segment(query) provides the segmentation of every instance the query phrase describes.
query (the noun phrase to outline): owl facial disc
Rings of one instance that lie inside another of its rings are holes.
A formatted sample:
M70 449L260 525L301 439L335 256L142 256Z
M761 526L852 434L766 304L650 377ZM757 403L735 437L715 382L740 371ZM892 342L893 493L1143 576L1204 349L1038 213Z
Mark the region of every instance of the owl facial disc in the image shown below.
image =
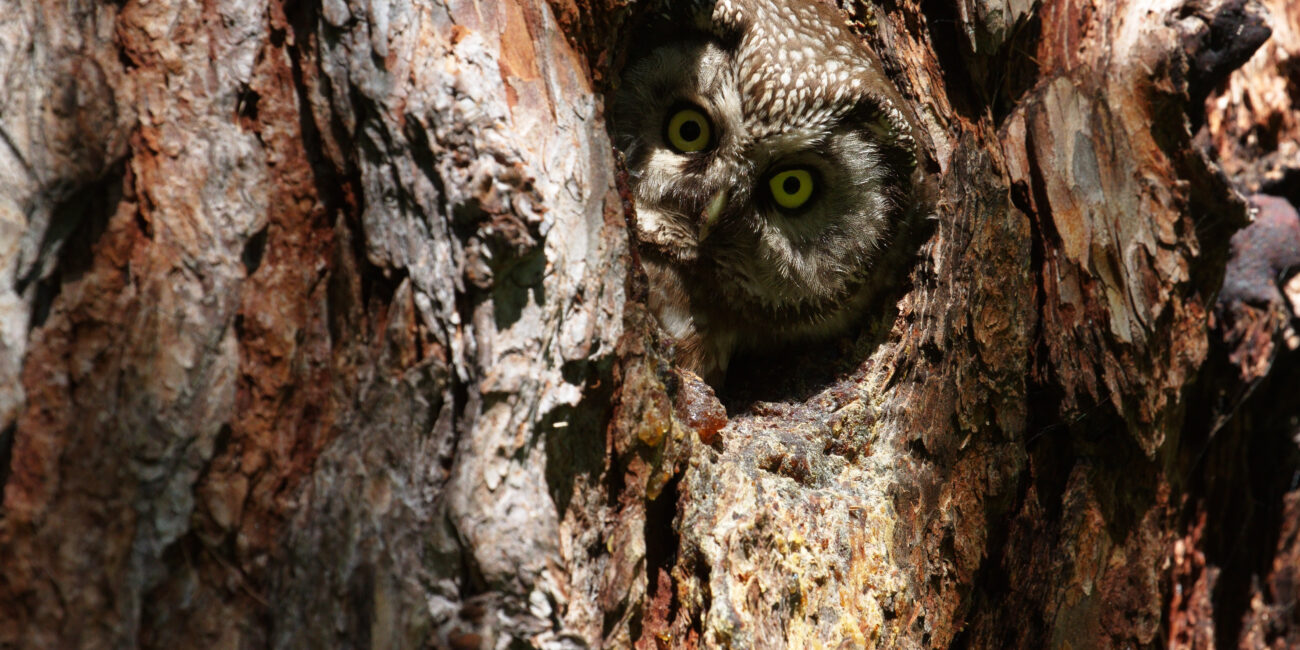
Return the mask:
M873 264L909 200L911 174L916 158L914 129L902 109L903 100L884 73L877 56L843 26L843 16L817 0L720 0L691 4L693 14L675 18L676 37L634 52L613 100L611 135L625 155L638 214L637 238L651 289L650 305L667 333L678 341L678 362L708 378L723 372L735 348L839 335L861 315ZM703 31L680 36L681 24L700 25Z

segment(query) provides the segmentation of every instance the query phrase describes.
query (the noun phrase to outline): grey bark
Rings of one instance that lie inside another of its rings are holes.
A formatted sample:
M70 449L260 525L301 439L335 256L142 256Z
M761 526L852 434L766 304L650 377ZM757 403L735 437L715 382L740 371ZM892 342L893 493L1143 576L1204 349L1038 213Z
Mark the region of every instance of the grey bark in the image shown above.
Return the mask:
M1209 593L1183 503L1210 490L1184 478L1201 467L1185 445L1211 341L1207 322L1228 255L1228 234L1246 221L1245 204L1193 140L1211 91L1267 36L1256 2L845 4L846 17L881 55L919 114L933 153L934 207L904 252L896 304L869 318L860 335L783 361L782 372L715 391L670 367L650 315L625 219L632 217L604 127L604 100L646 3L523 0L285 4L274 1L71 3L0 0L0 62L6 90L0 104L0 647L771 647L815 644L894 647L1161 646L1194 618L1173 594L1180 579Z

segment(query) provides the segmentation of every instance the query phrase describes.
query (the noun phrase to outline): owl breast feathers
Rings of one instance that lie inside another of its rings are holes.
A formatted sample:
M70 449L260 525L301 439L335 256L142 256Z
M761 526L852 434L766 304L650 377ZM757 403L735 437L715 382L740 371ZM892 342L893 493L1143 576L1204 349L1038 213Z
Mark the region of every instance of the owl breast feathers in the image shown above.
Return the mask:
M903 103L874 54L843 26L843 16L816 0L721 0L697 3L694 18L699 31L654 47L628 65L614 100L611 130L626 159L637 212L637 234L651 290L650 306L665 331L677 341L677 362L712 381L720 380L735 349L841 334L862 314L872 262L904 208L917 155L911 122L901 110Z

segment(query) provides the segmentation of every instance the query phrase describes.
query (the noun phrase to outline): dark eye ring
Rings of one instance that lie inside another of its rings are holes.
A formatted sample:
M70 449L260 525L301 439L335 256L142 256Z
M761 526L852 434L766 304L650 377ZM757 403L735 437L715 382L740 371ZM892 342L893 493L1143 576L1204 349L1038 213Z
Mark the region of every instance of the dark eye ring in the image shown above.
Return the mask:
M806 206L814 196L818 188L818 178L813 169L806 167L791 167L774 171L768 175L766 185L767 193L778 208L784 211L796 211Z
M670 110L664 125L666 141L673 150L679 153L694 153L704 151L713 146L713 126L704 110L695 105L681 104Z

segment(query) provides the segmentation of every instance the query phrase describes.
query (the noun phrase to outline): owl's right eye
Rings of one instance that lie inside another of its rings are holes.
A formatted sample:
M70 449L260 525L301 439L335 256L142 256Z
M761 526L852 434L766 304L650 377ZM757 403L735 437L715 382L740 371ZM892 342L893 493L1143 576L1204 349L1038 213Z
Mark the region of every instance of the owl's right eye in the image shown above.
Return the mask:
M710 121L702 111L693 107L680 107L671 112L665 125L666 138L670 146L679 153L693 153L705 150L711 145L712 129Z

